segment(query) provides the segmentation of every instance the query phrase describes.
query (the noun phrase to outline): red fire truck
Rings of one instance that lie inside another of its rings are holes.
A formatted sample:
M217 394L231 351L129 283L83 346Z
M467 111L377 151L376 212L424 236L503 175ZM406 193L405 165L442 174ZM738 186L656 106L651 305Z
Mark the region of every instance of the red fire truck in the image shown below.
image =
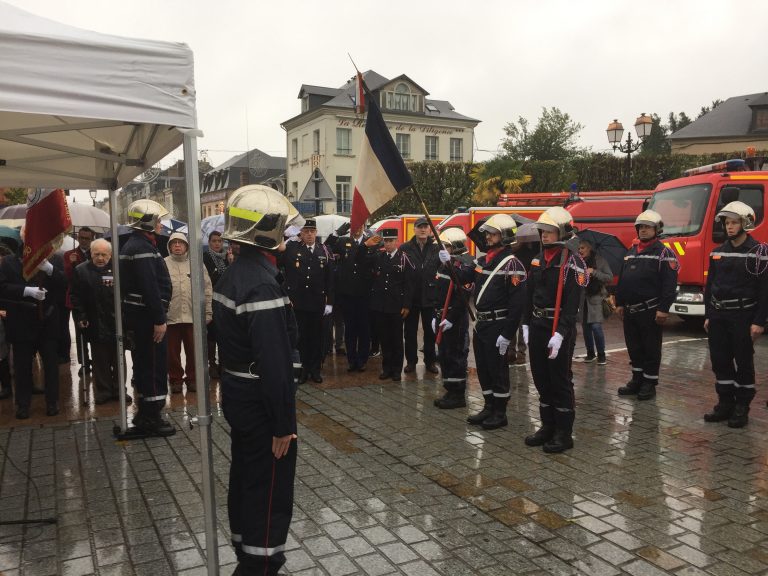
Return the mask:
M678 275L678 294L671 311L690 321L702 321L704 313L703 289L705 285L710 251L725 240L725 232L719 223L714 222L715 214L729 202L739 200L749 205L754 209L756 217L756 228L751 233L756 240L765 242L768 238L768 227L765 223L766 190L768 181L768 171L752 170L763 163L761 158L754 158L748 163L743 160L730 160L687 170L683 177L658 184L648 206L661 214L664 224L662 241L676 253L681 265Z

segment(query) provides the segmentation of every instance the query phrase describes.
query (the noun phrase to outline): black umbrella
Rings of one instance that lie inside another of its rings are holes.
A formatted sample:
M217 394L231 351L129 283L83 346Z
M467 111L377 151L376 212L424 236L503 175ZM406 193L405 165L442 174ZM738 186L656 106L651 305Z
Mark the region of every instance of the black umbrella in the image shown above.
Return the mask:
M577 232L577 237L582 241L589 243L593 248L593 250L605 259L614 275L618 275L620 273L624 258L628 250L615 235L587 229L582 231Z

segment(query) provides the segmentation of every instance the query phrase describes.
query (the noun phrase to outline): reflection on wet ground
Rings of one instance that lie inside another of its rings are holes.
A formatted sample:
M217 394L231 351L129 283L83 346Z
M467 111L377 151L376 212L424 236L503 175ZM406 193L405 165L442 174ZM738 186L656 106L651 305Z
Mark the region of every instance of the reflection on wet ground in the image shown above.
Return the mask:
M614 394L630 375L620 326L614 318L606 324L609 365L574 363L577 403L574 450L550 456L521 442L539 421L537 399L527 366L511 367L512 389L508 427L488 433L465 424L466 410L439 411L431 403L441 392L440 377L423 373L423 365L399 383L377 381L379 359L371 359L366 373L349 376L343 358L328 357L323 385L303 385L298 394L299 449L295 510L285 574L338 574L477 575L539 574L724 575L765 574L768 570L768 416L765 405L768 390L759 387L768 371L768 343L760 341L756 354L759 389L746 430L731 430L723 424L705 424L700 416L714 404L713 381L703 334L676 323L666 330L660 390L655 400L642 402ZM110 435L118 404L82 405L81 383L74 366L62 371L63 409L59 417L45 418L42 397L36 396L32 419L18 426L9 400L0 401L0 520L56 515L57 526L0 526L0 574L204 574L205 544L200 489L199 431L188 427L188 416L196 413L196 395L173 395L168 409L180 432L172 438L118 443ZM219 528L219 555L223 574L231 573L235 561L228 542L225 502L229 456L227 426L217 409L217 382L212 382L211 399L214 404L213 449ZM469 411L478 410L481 400L475 376L471 375Z

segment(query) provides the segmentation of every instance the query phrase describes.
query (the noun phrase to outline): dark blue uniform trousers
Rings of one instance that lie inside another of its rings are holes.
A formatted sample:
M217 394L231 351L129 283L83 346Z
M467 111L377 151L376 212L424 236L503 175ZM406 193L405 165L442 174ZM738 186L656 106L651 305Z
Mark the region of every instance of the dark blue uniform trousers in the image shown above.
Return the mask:
M339 299L343 311L345 326L345 338L348 362L350 366L359 368L367 362L370 350L370 333L369 300L367 296L353 296L343 295Z
M133 382L142 402L165 402L168 390L167 385L168 376L167 359L167 337L157 344L153 342L154 324L151 314L138 307L132 306L126 306L126 328L133 332L132 356L133 370Z

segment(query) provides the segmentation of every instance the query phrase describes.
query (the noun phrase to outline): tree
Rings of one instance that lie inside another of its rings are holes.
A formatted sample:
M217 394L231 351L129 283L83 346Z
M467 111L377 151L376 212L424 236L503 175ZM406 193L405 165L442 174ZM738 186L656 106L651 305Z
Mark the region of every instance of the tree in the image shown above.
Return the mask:
M669 112L667 129L670 135L692 123L694 121L684 112L680 112L679 115L673 112Z
M718 106L724 102L720 99L715 99L710 106L702 106L698 115L696 119L698 119L713 110Z
M470 175L475 184L473 199L475 205L494 205L498 199L499 194L505 193L509 194L520 193L524 184L530 182L531 177L524 174L519 162L503 156L499 156L489 161L475 165Z
M6 201L6 205L12 205L25 204L27 201L28 188L7 188L4 190L4 194Z
M576 139L583 126L571 119L569 115L554 107L548 109L544 107L541 115L535 127L530 131L528 119L519 116L518 123L511 122L507 124L504 129L507 138L501 143L507 157L513 160L563 160L573 158L583 154L587 150L577 146Z

